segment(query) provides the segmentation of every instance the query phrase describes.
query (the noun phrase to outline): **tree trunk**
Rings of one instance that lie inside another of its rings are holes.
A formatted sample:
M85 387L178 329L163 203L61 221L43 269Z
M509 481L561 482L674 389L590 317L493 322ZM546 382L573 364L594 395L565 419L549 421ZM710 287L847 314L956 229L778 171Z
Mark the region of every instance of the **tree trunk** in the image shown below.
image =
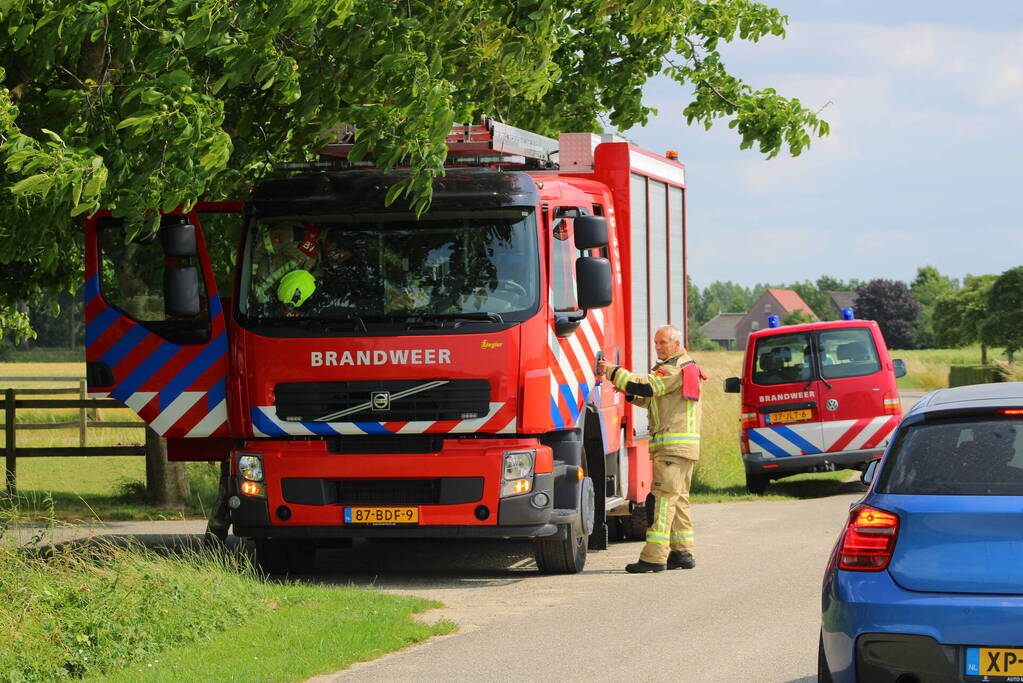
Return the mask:
M186 462L168 462L167 455L166 441L150 428L146 428L146 480L147 492L152 503L157 506L183 509L187 506L190 490Z
M986 344L981 343L981 364L986 366L987 362L987 349Z

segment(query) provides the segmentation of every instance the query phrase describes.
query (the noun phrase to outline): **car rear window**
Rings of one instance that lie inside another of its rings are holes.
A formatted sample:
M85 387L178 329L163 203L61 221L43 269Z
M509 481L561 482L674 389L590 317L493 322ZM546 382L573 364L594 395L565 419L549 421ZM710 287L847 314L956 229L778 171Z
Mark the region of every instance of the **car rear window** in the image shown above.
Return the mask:
M869 375L877 372L882 368L869 328L846 328L844 329L824 330L819 333L818 344L821 368L821 374L824 379L833 379Z
M761 338L757 341L754 359L753 382L762 385L769 385L812 380L812 372L810 358L810 342L808 334L786 334Z
M892 445L879 478L878 492L898 494L1023 496L1023 421L1007 419L966 419L920 424L901 431Z

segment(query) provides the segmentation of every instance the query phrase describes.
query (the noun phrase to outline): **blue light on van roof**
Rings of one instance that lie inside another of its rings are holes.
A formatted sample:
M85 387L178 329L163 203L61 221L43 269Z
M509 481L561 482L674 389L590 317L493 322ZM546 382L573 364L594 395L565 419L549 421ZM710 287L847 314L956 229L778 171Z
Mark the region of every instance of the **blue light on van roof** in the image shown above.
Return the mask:
M776 315L770 315L767 320L769 328L776 328L780 326L780 318Z
M841 312L842 316L842 320L855 320L854 311L852 308L846 307L848 308L843 308Z

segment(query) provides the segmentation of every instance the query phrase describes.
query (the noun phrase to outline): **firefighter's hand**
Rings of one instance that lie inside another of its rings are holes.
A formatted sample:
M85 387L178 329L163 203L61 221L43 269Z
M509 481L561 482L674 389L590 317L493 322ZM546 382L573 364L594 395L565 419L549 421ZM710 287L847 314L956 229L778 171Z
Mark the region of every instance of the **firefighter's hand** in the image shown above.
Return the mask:
M600 359L597 363L596 369L599 376L605 376L608 369L614 365L610 363L605 359Z

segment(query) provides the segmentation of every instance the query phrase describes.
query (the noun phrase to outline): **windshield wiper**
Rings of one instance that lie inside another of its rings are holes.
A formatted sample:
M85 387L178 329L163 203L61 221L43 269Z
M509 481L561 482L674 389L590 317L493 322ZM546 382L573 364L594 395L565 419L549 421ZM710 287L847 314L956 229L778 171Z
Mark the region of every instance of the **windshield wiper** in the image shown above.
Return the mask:
M464 322L473 322L482 321L496 323L504 323L503 319L499 314L492 312L483 311L479 312L466 312L445 314L439 313L415 314L406 316L406 323L411 325L432 322L439 322L442 329L445 322L451 321L453 327L457 327Z

